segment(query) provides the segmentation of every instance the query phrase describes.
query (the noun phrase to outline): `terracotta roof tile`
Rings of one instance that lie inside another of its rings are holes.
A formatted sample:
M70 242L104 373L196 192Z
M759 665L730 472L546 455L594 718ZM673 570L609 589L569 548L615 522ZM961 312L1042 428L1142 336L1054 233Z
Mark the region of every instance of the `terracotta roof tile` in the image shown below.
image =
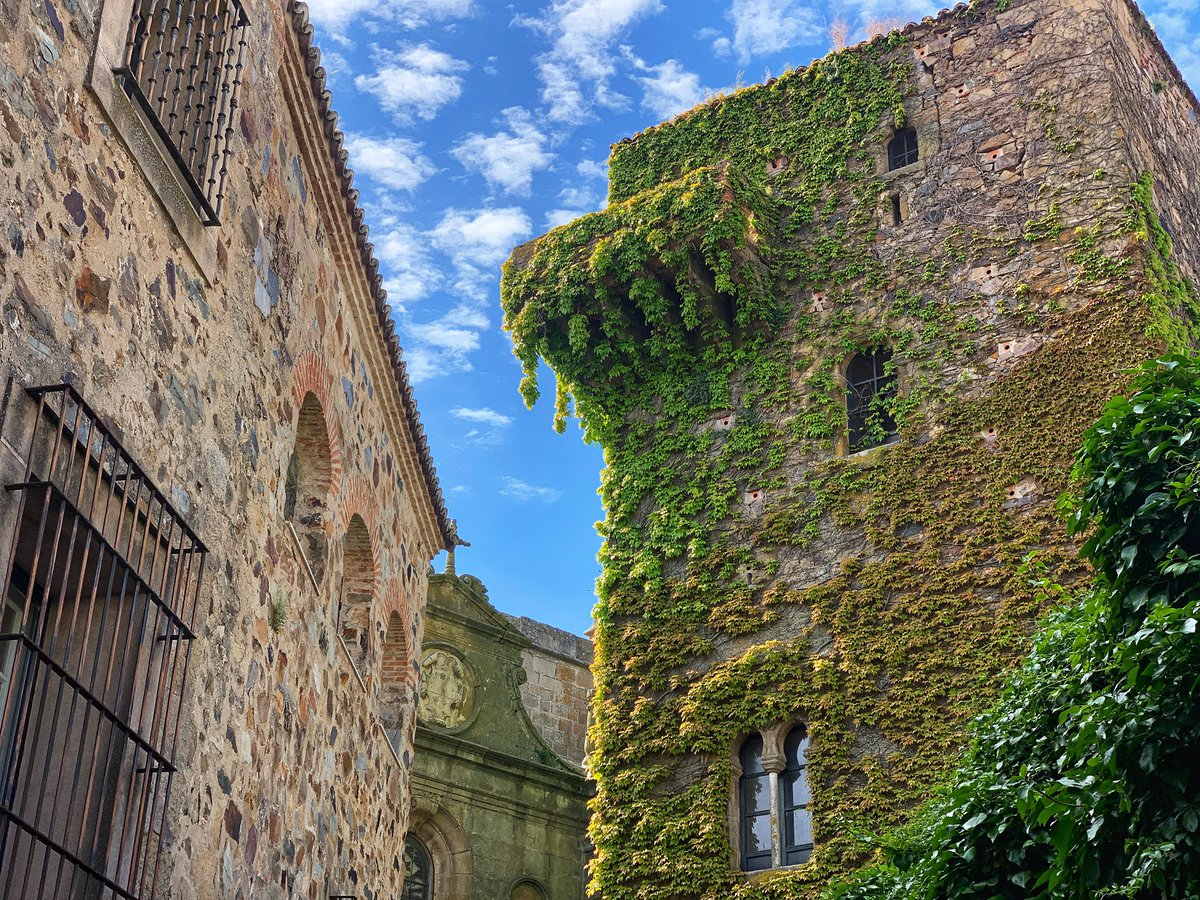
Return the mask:
M338 125L338 115L332 106L332 95L326 84L326 72L320 63L320 52L314 41L314 31L305 1L288 0L292 24L305 57L304 62L320 112L322 129L327 140L346 206L357 240L360 259L375 302L375 310L387 349L399 394L416 447L425 482L434 505L439 528L447 550L458 542L456 523L449 517L417 406L407 374L407 369L383 285L383 279L359 201L359 192L353 185L353 172L348 165L348 153L344 145L344 136Z

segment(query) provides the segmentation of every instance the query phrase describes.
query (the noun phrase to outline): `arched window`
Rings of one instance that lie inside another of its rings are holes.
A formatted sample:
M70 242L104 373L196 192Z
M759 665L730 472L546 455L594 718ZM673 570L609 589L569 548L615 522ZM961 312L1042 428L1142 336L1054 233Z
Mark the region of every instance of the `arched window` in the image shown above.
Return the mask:
M741 858L742 871L757 871L773 867L774 836L772 826L771 803L771 776L763 767L763 741L761 735L752 735L746 739L742 746L740 756L742 772L739 782Z
M344 541L342 590L338 619L339 631L360 674L366 679L369 671L368 663L371 656L371 635L373 628L371 603L375 585L374 563L369 532L362 518L355 514L351 519Z
M892 171L917 162L919 157L919 151L916 131L912 128L905 128L896 133L888 145L888 170Z
M428 850L420 840L410 834L406 839L404 855L405 874L401 897L401 900L433 900L434 875L432 858Z
M806 755L809 741L804 727L795 727L788 733L784 745L785 767L780 776L780 806L783 822L782 858L784 865L794 865L806 862L811 854L813 846L810 809L811 795L806 775L807 763Z
M891 366L891 351L885 348L878 348L857 353L850 361L846 370L849 451L854 452L890 442L896 435L896 427L889 403L896 395L896 378Z
M324 577L326 560L326 535L324 526L327 513L327 501L332 479L332 458L329 435L321 405L314 393L310 392L304 398L297 418L295 446L288 464L285 481L284 515L293 525L300 539L309 565L318 582Z

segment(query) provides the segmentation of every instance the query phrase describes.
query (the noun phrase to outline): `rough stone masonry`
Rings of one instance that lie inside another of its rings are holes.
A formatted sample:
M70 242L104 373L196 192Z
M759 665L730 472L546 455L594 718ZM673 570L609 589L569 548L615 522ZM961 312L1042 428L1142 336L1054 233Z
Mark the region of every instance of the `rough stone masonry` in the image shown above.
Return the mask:
M407 379L319 62L304 3L246 0L239 103L221 123L230 141L218 225L207 226L153 124L116 77L131 26L152 4L122 0L1 0L0 16L0 363L5 381L0 462L4 484L20 482L35 412L25 387L70 382L108 424L131 456L208 547L165 828L143 838L162 845L155 877L158 895L185 898L394 897L399 893L408 810L416 679L412 653L421 643L429 561L454 540ZM20 525L18 494L5 491L0 499L0 561L7 572L13 535ZM84 836L96 852L80 862L117 878L124 863L102 847L107 836ZM360 606L352 629L338 620L348 589ZM0 825L11 855L18 828L6 814ZM51 852L54 870L71 869Z

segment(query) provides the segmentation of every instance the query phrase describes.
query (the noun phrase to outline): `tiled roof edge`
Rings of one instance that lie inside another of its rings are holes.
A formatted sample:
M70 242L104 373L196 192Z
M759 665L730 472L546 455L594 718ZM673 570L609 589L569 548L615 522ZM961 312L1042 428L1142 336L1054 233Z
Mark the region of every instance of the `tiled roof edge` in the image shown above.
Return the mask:
M407 368L391 314L379 266L359 202L359 193L353 184L353 171L348 165L348 153L344 145L344 135L338 126L338 115L332 106L332 95L327 86L326 71L320 63L320 52L314 41L314 31L306 3L301 0L288 0L288 9L304 60L304 64L320 113L322 130L327 140L335 171L340 180L341 191L356 239L361 263L375 303L375 310L388 352L400 397L415 444L428 491L434 505L439 528L447 550L458 542L456 523L450 519L407 373Z

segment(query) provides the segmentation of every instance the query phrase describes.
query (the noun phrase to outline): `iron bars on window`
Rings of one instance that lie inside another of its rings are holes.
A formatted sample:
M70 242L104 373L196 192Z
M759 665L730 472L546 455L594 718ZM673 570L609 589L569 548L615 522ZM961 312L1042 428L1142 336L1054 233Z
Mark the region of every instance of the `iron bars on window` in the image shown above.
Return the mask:
M206 550L189 526L73 388L63 385L29 390L37 405L24 479L6 488L19 495L18 523L2 587L6 613L0 623L0 664L6 668L6 687L0 697L0 897L30 899L70 897L136 900L155 896L166 813L175 770L175 749Z
M225 191L239 90L244 66L248 18L239 0L134 0L123 65L116 72L129 96L137 102L179 168L206 225L217 225Z

